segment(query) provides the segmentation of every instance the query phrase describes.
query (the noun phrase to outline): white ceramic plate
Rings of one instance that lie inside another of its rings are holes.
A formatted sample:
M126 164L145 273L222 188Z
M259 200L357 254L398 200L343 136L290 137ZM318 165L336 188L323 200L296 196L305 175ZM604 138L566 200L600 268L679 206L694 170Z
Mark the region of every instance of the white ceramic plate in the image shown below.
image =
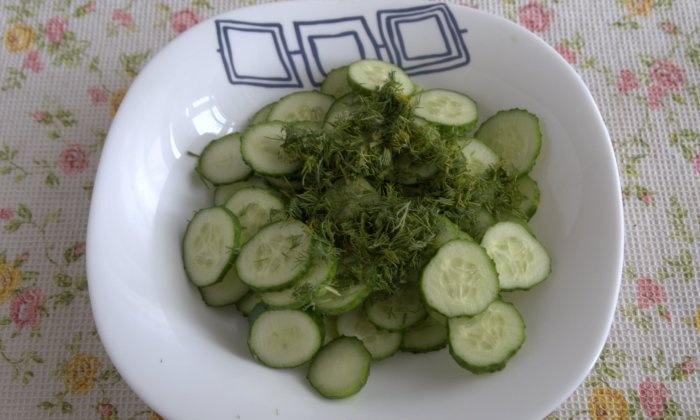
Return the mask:
M151 407L169 419L456 419L538 419L546 415L571 394L591 369L606 339L616 302L622 264L623 230L620 189L611 143L594 101L577 74L546 44L516 24L476 10L437 3L305 1L273 4L236 10L200 24L173 41L150 62L134 82L115 119L104 148L95 185L87 239L89 287L97 328L109 355L124 379ZM272 370L253 362L245 345L246 323L233 309L208 309L183 274L179 244L186 222L195 209L209 205L210 196L193 174L194 159L186 152L199 152L210 139L241 128L258 107L295 89L316 87L326 71L361 57L379 57L402 65L423 87L444 87L466 92L478 102L482 119L503 108L524 107L540 116L546 139L533 175L543 191L539 210L531 224L551 254L554 271L548 280L530 292L508 294L525 316L528 341L502 372L478 377L458 367L445 350L423 355L401 354L373 365L367 386L356 396L339 402L321 399L306 383L303 370Z

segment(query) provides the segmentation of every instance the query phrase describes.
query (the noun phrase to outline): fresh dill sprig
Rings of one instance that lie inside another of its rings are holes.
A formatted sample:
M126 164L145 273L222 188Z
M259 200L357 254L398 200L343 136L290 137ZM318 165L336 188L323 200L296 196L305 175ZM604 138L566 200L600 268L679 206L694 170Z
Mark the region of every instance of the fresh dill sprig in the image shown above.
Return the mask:
M494 167L478 177L469 173L456 135L439 130L414 116L415 101L401 92L399 84L391 79L374 92L356 94L349 100L352 111L321 128L300 124L288 124L285 128L284 150L293 158L303 162L298 178L301 187L299 191L289 188L283 190L289 202L288 215L306 223L320 240L333 246L342 262L342 275L337 276L338 282L365 282L376 292L393 292L402 284L416 279L442 226L440 218L446 217L472 236L479 235L475 228L481 210L497 215L516 212L520 197L514 179L503 167Z

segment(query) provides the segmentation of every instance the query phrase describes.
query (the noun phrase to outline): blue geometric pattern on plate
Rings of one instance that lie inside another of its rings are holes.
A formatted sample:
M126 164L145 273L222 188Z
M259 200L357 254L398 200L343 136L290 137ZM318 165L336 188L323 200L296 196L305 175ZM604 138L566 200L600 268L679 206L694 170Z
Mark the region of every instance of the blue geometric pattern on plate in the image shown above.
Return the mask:
M380 25L382 40L388 49L392 62L403 69L410 75L416 75L443 71L469 64L469 55L462 34L467 30L460 30L456 20L448 7L443 4L436 4L411 8L378 11L377 15ZM431 38L431 42L424 41Z
M391 62L404 69L410 76L445 71L468 64L470 59L463 36L467 29L459 28L457 21L448 6L443 3L416 7L378 10L376 14L377 20L374 30L364 16L349 16L330 19L293 22L295 37L287 38L281 25L274 23L245 22L232 20L216 20L217 39L226 74L230 83L270 87L302 87L306 85L319 86L330 70L346 63L365 58L376 58ZM333 61L337 51L343 51L343 63ZM299 67L304 67L307 80L301 80ZM289 46L288 42L296 42L296 48ZM254 49L245 47L254 44ZM264 55L267 60L259 60Z

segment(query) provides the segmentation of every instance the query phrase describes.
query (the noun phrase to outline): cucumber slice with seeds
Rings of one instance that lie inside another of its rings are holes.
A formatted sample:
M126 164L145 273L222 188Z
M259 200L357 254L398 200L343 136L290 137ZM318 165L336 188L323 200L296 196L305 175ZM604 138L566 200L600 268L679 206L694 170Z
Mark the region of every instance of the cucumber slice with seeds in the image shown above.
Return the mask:
M497 371L503 369L508 361L521 347L525 340L525 325L522 317L513 304L496 300L483 312L473 317L460 317L450 318L448 322L448 332L450 353L459 365L472 372L477 374Z
M230 305L235 303L248 293L249 287L242 283L239 278L235 269L232 266L221 281L208 286L200 287L199 290L204 301L209 306L218 307Z
M292 287L278 291L265 292L260 294L262 301L272 307L279 308L300 308L308 305L324 286L334 277L337 265L337 258L324 257L315 257L307 273Z
M239 312L243 315L247 317L252 313L254 309L257 305L262 303L258 293L251 290L236 302L236 307Z
M183 237L182 250L184 267L188 278L198 287L208 286L222 280L230 268L240 244L240 226L237 217L224 207L212 207L199 210L189 222Z
M452 91L444 89L430 89L422 92L416 95L417 104L415 110L415 115L429 122L441 127L466 131L470 130L474 128L478 119L477 105L472 99L465 95Z
M320 86L320 91L325 94L330 95L336 98L340 98L346 94L351 92L352 88L348 81L348 66L341 66L330 71Z
M533 167L541 149L542 135L538 117L528 111L518 108L500 111L482 123L474 136L490 148L505 161L516 175L528 173Z
M324 127L333 127L337 122L348 118L355 110L354 103L356 95L352 94L348 94L339 98L332 104L324 118Z
M261 227L273 221L276 214L284 210L285 206L281 196L276 191L269 188L251 187L242 188L234 193L226 202L225 207L232 211L236 215L239 220L241 228L241 243L245 243L258 232Z
M462 153L465 158L468 172L475 176L481 176L490 167L497 164L500 160L499 156L492 150L482 142L477 139L470 139L462 148Z
M228 199L237 191L243 188L255 186L258 187L269 187L264 178L253 175L244 180L218 186L214 190L213 199L214 205L220 206L225 204Z
M384 295L375 295L371 296L365 301L364 308L367 319L378 327L390 331L400 331L408 328L418 323L427 316L424 306L422 302L419 288L415 286L406 286L395 293L388 296Z
M399 84L401 92L406 95L410 95L414 90L414 84L402 69L390 63L374 59L365 59L351 63L348 67L348 78L350 85L361 90L372 91L378 89L389 80L392 73L395 81Z
M539 206L540 192L537 182L527 174L518 177L516 182L517 190L524 196L518 207L523 214L529 219L535 214Z
M269 103L261 108L250 118L248 122L248 126L250 126L267 121L273 107L276 105L277 101Z
M333 315L339 315L360 306L371 292L371 288L366 283L356 283L340 288L327 287L325 293L321 294L314 299L313 303L316 310L323 313Z
M227 184L241 180L245 178L251 173L251 168L243 161L241 153L241 133L231 133L208 143L199 156L197 165L195 170L203 177L210 182L215 185Z
M311 360L323 343L323 329L319 320L315 319L308 313L298 310L280 310L270 309L263 312L254 318L250 326L248 341L248 346L253 357L267 366L275 368L290 368L298 366Z
M337 319L337 330L340 335L355 337L359 338L375 360L379 360L387 358L394 354L399 350L402 336L400 332L393 332L380 329L368 320L364 312L361 308L357 308L339 315Z
M311 255L313 239L309 228L301 222L292 220L285 220L269 224L260 229L257 234L242 246L236 261L236 267L240 279L252 289L260 291L280 290L291 286L306 273L312 260Z
M499 290L498 276L493 263L483 248L472 241L459 239L450 241L441 247L436 254L425 267L421 279L421 288L425 303L436 311L448 317L465 315L472 316L484 310L491 302L497 298Z
M503 221L497 223L486 231L481 243L490 257L494 261L500 284L501 290L526 290L536 285L548 277L551 270L550 258L546 250L527 228L520 223L511 221Z
M250 127L243 132L241 139L241 152L243 160L259 175L276 176L288 175L296 172L302 164L288 155L282 147L285 138L284 129L284 123L276 121L257 124Z
M312 387L325 397L331 399L346 398L355 394L364 386L368 378L372 359L370 354L358 338L342 336L327 344L319 351L310 363L307 378Z
M334 101L334 97L320 92L311 90L312 91L305 91L295 92L283 97L273 106L267 119L269 121L298 122L305 121L322 122L328 110Z
M430 316L419 323L407 329L403 333L401 344L401 350L416 353L420 353L438 350L446 346L447 342L448 333L446 324Z

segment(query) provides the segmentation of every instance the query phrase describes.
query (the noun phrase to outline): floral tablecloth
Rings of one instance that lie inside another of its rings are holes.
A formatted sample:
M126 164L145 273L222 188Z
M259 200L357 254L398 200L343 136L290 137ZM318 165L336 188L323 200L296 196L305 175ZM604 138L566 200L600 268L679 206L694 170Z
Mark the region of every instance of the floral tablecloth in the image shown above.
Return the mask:
M156 419L161 417L147 407L122 380L103 350L91 313L85 268L85 237L91 191L103 141L123 95L141 68L159 49L197 22L232 8L253 5L262 1L4 0L0 3L0 246L0 419ZM498 14L519 23L552 45L582 76L599 105L611 135L622 180L626 235L625 260L621 291L612 330L597 364L576 392L551 413L551 419L700 419L700 373L697 366L700 355L700 3L696 0L466 0L459 3Z

